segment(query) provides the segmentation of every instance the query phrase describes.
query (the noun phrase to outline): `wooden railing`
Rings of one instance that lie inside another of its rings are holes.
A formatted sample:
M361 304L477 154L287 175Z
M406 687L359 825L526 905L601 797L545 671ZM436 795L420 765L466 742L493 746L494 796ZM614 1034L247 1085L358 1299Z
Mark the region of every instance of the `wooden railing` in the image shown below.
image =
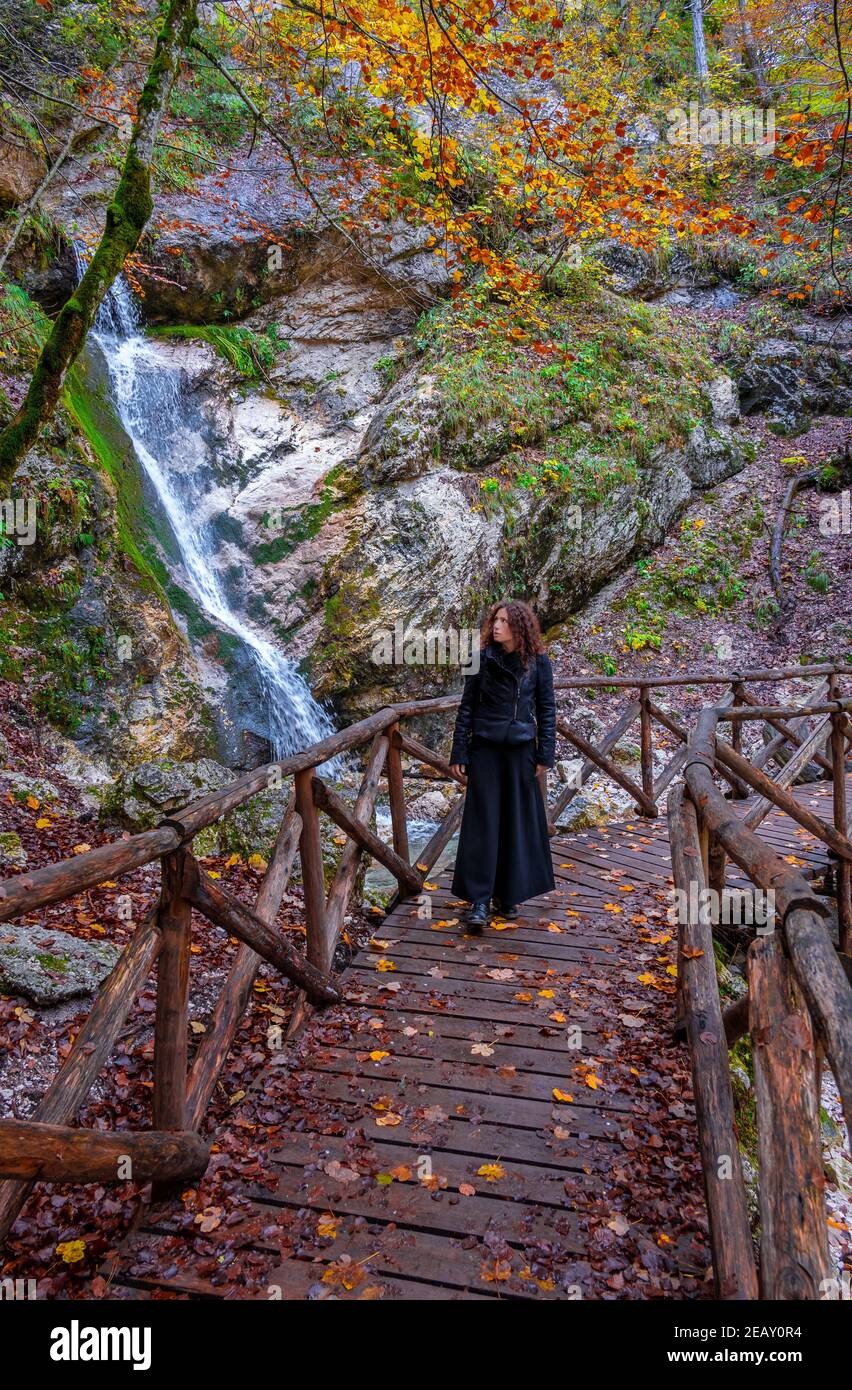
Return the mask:
M833 1072L852 1133L852 922L849 890L852 853L846 804L846 758L852 700L839 697L840 670L829 673L827 688L804 707L761 706L740 692L738 705L703 708L689 741L682 785L677 786L667 802L674 885L681 891L678 966L678 1024L686 1033L690 1051L717 1292L726 1298L824 1299L834 1276L829 1257L819 1116L822 1057ZM762 898L747 953L748 994L724 1011L719 997L712 933L722 911L728 860L738 865ZM756 1263L736 1134L728 1051L747 1032L751 1039L758 1140L759 1259ZM772 807L777 807L828 848L834 867L834 895L839 950L829 930L831 905L801 873L794 856L781 857L754 831ZM736 736L730 745L718 736L720 723L729 721L736 732L748 719L768 722L796 749L774 779L740 752ZM786 789L810 759L832 774L833 821L823 819ZM719 763L759 796L746 815L738 815L713 781ZM815 727L805 734L802 727L815 718Z
M311 1009L338 1002L331 964L364 856L383 864L397 882L399 897L416 896L461 822L463 787L413 865L408 843L403 756L415 760L446 781L457 781L446 760L402 727L410 721L452 712L458 695L389 706L289 758L250 772L165 819L158 827L0 883L0 922L33 912L160 859L161 888L94 1002L91 1013L31 1120L0 1120L0 1241L6 1237L34 1181L122 1181L130 1158L134 1180L170 1184L200 1175L209 1153L197 1132L264 960L296 984L299 991L287 1034L293 1037ZM843 667L829 664L742 673L697 672L636 678L578 677L557 682L557 691L603 689L638 693L595 746L560 712L557 730L584 758L578 773L549 811L554 824L592 774L601 772L632 797L640 814L654 817L662 794L682 771L692 796L696 768L706 772L715 806L732 812L711 779L716 771L739 798L755 787L771 804L794 803L783 787L825 741L801 731L810 713L825 713L831 722L831 757L822 761L837 774L849 737L846 705L836 697ZM157 986L154 1047L153 1130L104 1134L74 1128L72 1122L108 1058L138 993L157 962ZM254 905L245 904L209 876L191 853L194 836L258 794L293 777L293 790ZM192 1064L188 1058L188 978L193 907L241 943ZM819 678L833 698L808 709L762 708L746 687L802 676ZM682 685L725 687L723 704L703 713L693 734L655 701L655 691ZM848 950L849 843L845 831L845 784L835 776L835 826L811 819L837 859L837 882ZM300 859L306 938L302 955L274 925L297 853ZM347 804L318 772L331 758L365 749L363 776L353 805ZM778 731L772 742L750 761L741 754L742 719L764 719ZM319 815L329 817L346 839L327 890ZM610 754L638 719L640 782L631 778ZM370 827L383 776L387 784L393 843L387 846ZM655 779L654 733L657 726L679 745ZM784 748L792 755L774 780L759 771ZM825 1052L831 1066L844 1058L834 1025ZM684 1013L692 1046L696 1011L693 985ZM731 719L732 741L714 740L716 722ZM769 854L742 820L735 821L741 833ZM681 788L669 803L688 818ZM713 1197L710 1219L718 1225L717 1210L730 1210ZM712 950L700 975L707 991ZM704 738L699 757L694 740Z

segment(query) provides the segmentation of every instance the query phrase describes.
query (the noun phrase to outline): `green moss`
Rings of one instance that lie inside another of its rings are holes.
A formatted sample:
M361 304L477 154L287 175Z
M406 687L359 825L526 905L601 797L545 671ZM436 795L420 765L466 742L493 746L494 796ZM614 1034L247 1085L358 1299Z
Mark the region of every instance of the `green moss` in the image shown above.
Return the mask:
M764 531L764 513L759 499L755 499L750 510L733 523L727 515L714 516L709 526L702 517L684 519L672 549L638 561L636 565L637 581L613 606L613 611L627 615L622 637L625 648L635 650L650 649L661 650L669 615L722 617L747 601L747 586L740 573L741 566L750 558L755 541Z
M266 377L268 370L273 367L279 355L287 351L289 345L274 325L259 334L245 326L210 324L206 325L174 325L163 327L155 327L149 330L154 336L207 342L210 346L245 378L251 380L259 380Z
M555 295L538 294L513 305L491 302L479 286L424 316L418 327L416 342L434 373L441 402L440 454L456 467L482 469L490 460L504 459L495 484L500 492L520 487L567 492L592 503L620 482L630 482L656 449L681 443L709 408L701 386L715 374L707 341L663 310L627 302L603 289L593 275L568 271L566 282ZM514 453L521 466L507 465L505 455Z
M341 464L330 470L323 481L319 502L313 502L277 518L269 513L264 514L261 525L268 530L274 524L278 534L269 540L262 542L253 549L252 558L258 564L272 564L280 561L292 553L298 545L316 536L330 515L343 507L362 491L363 483L352 470Z
M138 465L109 403L93 378L90 363L80 359L68 373L65 389L65 401L69 414L89 444L105 476L109 479L116 503L116 539L119 550L132 564L144 586L167 607L166 589L170 577L153 544L154 536L168 554L174 549L170 532L153 517L145 501Z
M64 972L68 964L68 958L55 956L48 953L37 952L36 957L42 967L48 970Z

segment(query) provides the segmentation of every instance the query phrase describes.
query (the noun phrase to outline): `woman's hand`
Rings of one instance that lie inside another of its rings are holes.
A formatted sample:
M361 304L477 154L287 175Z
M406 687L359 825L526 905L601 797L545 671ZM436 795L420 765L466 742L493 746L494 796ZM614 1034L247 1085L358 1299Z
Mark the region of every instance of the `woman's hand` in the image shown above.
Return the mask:
M450 768L453 775L464 784L466 785L467 781L466 765L458 764L452 764Z

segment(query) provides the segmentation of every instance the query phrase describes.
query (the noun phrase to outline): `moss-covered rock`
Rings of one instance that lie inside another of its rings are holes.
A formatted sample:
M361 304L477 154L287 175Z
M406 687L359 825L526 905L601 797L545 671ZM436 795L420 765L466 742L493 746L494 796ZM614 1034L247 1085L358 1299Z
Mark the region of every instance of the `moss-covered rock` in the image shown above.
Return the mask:
M84 940L57 929L7 924L0 940L0 993L7 995L23 995L39 1006L55 1005L74 998L94 994L112 969L120 954L120 947L109 942Z
M19 835L13 832L1 832L0 837L0 869L15 868L22 868L26 866L27 856Z

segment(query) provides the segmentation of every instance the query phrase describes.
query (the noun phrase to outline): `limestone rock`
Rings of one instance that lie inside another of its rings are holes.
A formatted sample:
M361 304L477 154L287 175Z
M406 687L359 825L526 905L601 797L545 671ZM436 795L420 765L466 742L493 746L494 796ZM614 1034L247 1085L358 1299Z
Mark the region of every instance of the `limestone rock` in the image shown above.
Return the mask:
M825 414L845 416L852 412L852 349L846 339L839 339L837 345L819 340L810 332L801 340L777 337L763 339L755 345L741 372L738 385L742 409L746 415L765 410L770 425L780 433L794 433L804 429L812 416Z
M33 797L42 805L48 806L61 800L60 793L56 787L46 779L4 768L0 773L0 790L10 792L14 800L20 803L25 803L28 797Z
M23 995L39 1006L53 1005L76 997L94 994L102 982L111 971L120 954L120 947L109 942L82 940L58 929L7 924L0 931L0 993L8 995Z

